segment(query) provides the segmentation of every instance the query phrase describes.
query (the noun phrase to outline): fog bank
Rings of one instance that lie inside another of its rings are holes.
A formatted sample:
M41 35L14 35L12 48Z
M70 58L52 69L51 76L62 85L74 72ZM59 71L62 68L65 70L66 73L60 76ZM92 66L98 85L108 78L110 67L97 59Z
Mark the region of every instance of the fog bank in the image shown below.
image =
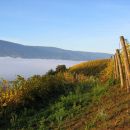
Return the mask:
M68 67L69 67L75 64L80 63L80 61L61 60L43 59L26 59L18 58L4 57L0 57L0 78L5 78L3 79L11 80L15 79L17 75L20 75L26 77L26 78L36 74L37 76L37 74L41 75L45 74L48 70L53 69L55 69L57 65L64 64Z

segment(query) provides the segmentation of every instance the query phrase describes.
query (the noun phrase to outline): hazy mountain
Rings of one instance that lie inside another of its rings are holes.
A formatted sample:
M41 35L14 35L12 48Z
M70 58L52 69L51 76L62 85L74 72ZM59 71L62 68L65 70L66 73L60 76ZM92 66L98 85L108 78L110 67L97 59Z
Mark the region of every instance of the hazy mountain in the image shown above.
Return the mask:
M80 61L87 60L91 60L104 58L108 58L112 56L111 54L104 53L88 52L74 51L61 49L53 47L49 47L35 46L27 46L11 42L0 40L0 57L7 57L5 56L14 57L18 57L32 59L54 59L71 60L82 60Z

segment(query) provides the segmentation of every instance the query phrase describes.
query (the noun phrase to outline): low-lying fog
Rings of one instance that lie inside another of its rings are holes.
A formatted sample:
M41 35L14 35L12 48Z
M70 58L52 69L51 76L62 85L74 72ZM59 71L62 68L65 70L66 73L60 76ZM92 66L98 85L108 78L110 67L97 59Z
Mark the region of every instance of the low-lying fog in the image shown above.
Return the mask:
M37 74L41 75L46 73L47 71L51 69L55 69L57 65L64 64L68 67L69 67L73 65L82 62L80 61L61 60L57 60L43 59L26 59L18 58L4 57L0 57L0 78L5 78L3 79L11 80L15 79L17 75L20 75L26 77L26 78L31 76Z

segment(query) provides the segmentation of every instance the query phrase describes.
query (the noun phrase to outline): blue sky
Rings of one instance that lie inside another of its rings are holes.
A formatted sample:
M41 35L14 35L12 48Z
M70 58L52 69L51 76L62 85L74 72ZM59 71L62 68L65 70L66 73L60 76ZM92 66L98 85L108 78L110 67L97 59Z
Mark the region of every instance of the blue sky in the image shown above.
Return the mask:
M124 35L128 39L130 39L130 0L0 0L0 39L5 40L16 42L27 45L52 46L72 50L76 50L98 52L103 52L114 53L114 49L119 48L119 39L120 35Z

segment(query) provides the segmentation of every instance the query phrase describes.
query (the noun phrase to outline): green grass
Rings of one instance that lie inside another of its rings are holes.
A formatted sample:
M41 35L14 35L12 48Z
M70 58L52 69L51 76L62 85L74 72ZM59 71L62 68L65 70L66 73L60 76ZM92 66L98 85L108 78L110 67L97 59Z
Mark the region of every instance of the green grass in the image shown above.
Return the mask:
M18 115L14 114L13 115L11 119L11 128L14 129L30 129L35 130L33 129L45 130L52 129L52 130L56 128L58 129L62 129L65 127L64 124L65 122L74 118L87 110L93 104L98 102L100 98L107 90L107 86L101 85L97 80L90 78L86 84L80 84L76 86L75 87L74 91L73 91L66 95L62 96L60 96L58 100L53 103L50 104L47 108L41 109L41 110L37 112L32 110L26 109L23 112L17 116ZM88 89L89 86L89 91Z

